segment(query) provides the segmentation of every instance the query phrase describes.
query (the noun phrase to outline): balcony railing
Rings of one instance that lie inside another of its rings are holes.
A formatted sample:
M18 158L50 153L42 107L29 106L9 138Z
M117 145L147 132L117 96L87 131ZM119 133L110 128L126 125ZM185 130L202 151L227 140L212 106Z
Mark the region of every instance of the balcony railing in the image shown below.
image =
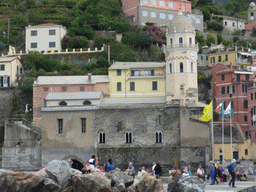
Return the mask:
M166 47L167 48L171 48L169 49L176 48L198 48L198 44L173 44Z
M237 59L237 63L250 64L251 64L251 60L247 59L243 59L239 58Z
M137 75L130 75L130 77L136 77L134 78L139 77L150 77L148 78L152 77L156 77L165 76L165 74L163 73L156 73L153 75L147 75L143 74Z

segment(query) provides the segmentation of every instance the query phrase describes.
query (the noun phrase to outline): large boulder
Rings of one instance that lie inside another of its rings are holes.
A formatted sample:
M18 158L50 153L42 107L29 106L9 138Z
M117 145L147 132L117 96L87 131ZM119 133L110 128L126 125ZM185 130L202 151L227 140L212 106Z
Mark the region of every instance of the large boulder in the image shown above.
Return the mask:
M49 178L50 178L60 185L62 189L66 188L70 181L71 181L71 177L72 173L71 168L67 161L61 160L54 160L50 162L49 162L46 167L45 172L48 174Z
M111 180L111 186L118 187L120 191L126 190L124 189L132 185L134 181L134 178L133 177L126 174L120 171L116 170L113 170L109 172L104 175L109 179Z
M205 187L205 185L204 181L196 176L181 176L181 177L176 179L175 181L171 181L168 185L168 192L203 192Z
M143 176L139 179L139 181L135 186L136 191L139 192L162 192L163 190L163 184L161 180L159 179L157 179L153 177L148 174L147 174ZM131 188L130 188L131 191L135 189Z
M111 180L110 180L106 177L104 173L100 173L96 172L95 173L80 175L75 175L72 177L73 185L73 190L76 192L112 192L111 185Z

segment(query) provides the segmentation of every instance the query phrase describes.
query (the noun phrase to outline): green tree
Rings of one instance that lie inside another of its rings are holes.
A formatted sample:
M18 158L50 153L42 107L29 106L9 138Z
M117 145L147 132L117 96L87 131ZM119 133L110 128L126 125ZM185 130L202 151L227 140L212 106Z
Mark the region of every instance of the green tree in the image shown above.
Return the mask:
M5 44L2 42L0 42L0 50L3 50L5 48Z
M145 33L135 33L132 40L132 45L137 48L141 48L144 49L149 48L152 42L151 36L149 34Z
M225 47L227 47L231 45L231 42L227 40L223 40L223 42L222 42Z
M109 67L109 63L107 59L105 58L101 58L97 60L96 63L97 64L99 68L105 68L103 67L108 68Z
M221 44L224 39L223 39L222 35L218 33L217 36L217 43L220 44Z
M255 37L256 35L256 28L254 26L251 34L251 37Z
M68 43L68 47L71 48L83 48L87 47L89 42L88 41L86 37L72 37L70 41Z
M36 3L35 4L35 0L26 0L25 2L25 6L29 9L35 7Z
M239 37L233 37L233 41L234 43L238 41L239 41Z
M215 31L222 31L224 27L222 27L224 26L216 21L212 21L208 23L207 28L209 31L211 29Z
M207 35L207 38L206 42L208 46L211 46L211 44L216 44L216 37L215 39L214 35L212 35L211 33Z

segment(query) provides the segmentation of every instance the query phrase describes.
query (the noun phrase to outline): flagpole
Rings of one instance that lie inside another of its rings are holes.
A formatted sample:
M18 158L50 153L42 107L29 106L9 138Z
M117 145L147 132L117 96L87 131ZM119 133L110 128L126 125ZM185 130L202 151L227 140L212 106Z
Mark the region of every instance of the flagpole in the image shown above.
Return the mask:
M222 165L224 161L224 103L222 103Z
M213 162L215 157L214 156L214 132L213 128L214 130L213 123L213 106L212 108L212 116L211 125L212 139L212 158ZM212 102L213 102L213 101L212 100Z
M233 154L232 141L232 109L231 107L230 114L230 136L231 150L231 163L233 158Z

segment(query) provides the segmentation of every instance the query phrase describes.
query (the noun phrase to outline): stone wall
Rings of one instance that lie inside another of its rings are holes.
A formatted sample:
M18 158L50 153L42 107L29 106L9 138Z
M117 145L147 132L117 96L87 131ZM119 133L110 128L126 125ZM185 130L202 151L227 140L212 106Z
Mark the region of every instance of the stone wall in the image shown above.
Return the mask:
M10 113L11 113L13 104L14 88L0 88L0 127L4 126L4 122L5 118L9 117Z

